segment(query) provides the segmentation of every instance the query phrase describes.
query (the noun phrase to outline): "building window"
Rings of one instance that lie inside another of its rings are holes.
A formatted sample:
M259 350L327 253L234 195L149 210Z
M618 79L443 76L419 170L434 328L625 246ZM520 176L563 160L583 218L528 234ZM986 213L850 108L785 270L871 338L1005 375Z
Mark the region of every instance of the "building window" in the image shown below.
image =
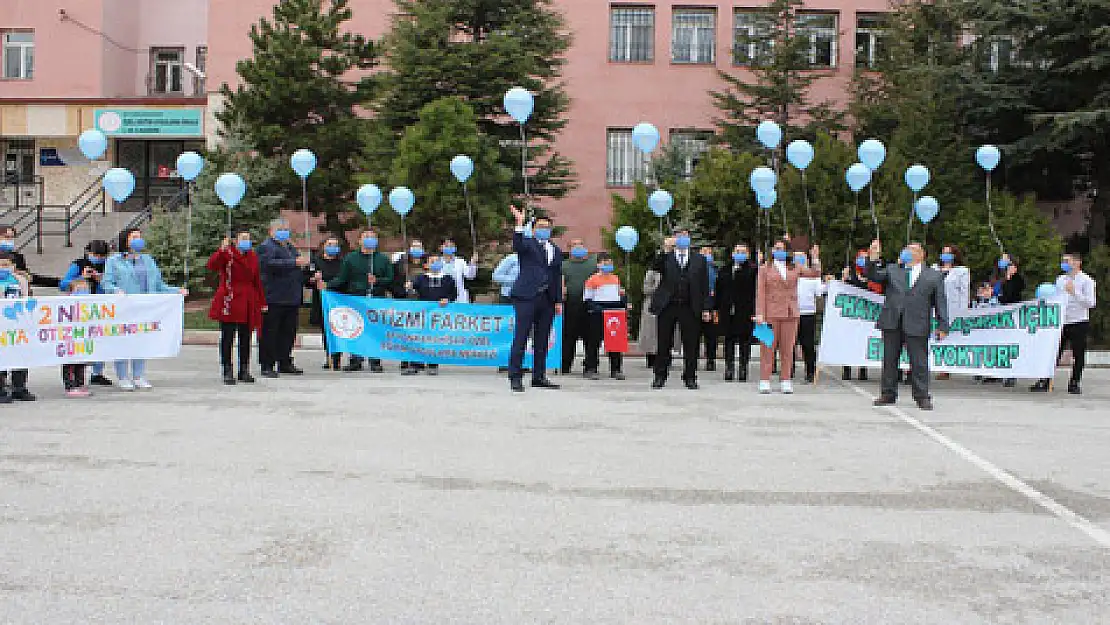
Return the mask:
M709 149L710 143L713 136L713 131L690 130L672 131L670 139L671 147L682 161L682 169L680 173L686 181L690 179L703 156Z
M30 139L9 139L3 146L3 184L18 185L32 184L34 178L36 161L37 163L35 141Z
M774 19L773 15L764 10L752 9L736 9L734 13L733 59L734 65L753 66L765 65L770 62L774 45L773 33Z
M649 165L649 157L636 149L633 143L631 129L609 129L607 133L607 185L617 187L630 187L636 182L645 180Z
M862 14L857 14L857 20L855 40L855 64L856 68L874 69L879 61L883 59L886 53L886 47L883 40L889 32L889 21L886 14Z
M1 53L3 68L3 79L18 79L29 80L33 78L34 60L34 31L2 31L2 49Z
M715 9L689 9L675 8L672 18L672 62L686 64L713 64L715 60L715 33L716 13Z
M987 46L988 62L988 66L991 72L996 73L1012 66L1016 60L1016 53L1015 38L1008 36L995 36L990 39Z
M150 93L159 95L176 94L184 94L183 79L184 48L151 48L151 76Z
M838 18L837 13L799 13L797 19L798 35L809 39L807 53L809 66L821 68L833 68L837 66Z
M610 62L652 62L654 58L654 23L655 11L653 7L641 6L615 6L611 8L610 51Z
M198 46L196 50L196 61L195 66L202 74L206 74L207 46ZM193 82L194 84L194 95L199 96L203 96L207 94L206 85L206 80L198 76L194 76Z

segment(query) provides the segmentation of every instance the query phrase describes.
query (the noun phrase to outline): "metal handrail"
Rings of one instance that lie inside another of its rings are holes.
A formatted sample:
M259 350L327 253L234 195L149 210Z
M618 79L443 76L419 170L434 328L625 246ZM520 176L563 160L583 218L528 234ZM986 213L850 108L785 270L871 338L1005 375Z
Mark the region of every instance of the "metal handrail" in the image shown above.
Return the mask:
M186 186L172 196L165 203L153 202L134 214L121 228L117 235L117 242L122 234L127 231L150 223L153 219L155 206L161 205L163 212L174 212L186 202L189 196L189 188Z

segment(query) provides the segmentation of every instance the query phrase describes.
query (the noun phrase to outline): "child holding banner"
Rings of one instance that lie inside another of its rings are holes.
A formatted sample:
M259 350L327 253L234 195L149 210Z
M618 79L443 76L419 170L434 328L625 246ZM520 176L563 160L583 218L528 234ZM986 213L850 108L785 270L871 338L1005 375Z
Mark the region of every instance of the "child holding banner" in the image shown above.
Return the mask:
M86 385L86 371L87 365L83 363L67 363L62 366L62 375L65 392L68 397L89 397L91 393ZM68 279L65 291L74 296L82 296L91 294L93 289L90 281L82 277Z
M439 255L430 255L426 264L427 270L414 278L412 282L412 292L419 301L438 301L441 306L445 306L450 302L456 301L458 294L454 277L445 273L445 263ZM412 362L403 371L403 375L416 375L426 366L422 363ZM429 375L438 375L438 364L427 364L426 369Z
M18 299L28 297L30 290L30 284L28 279L16 273L16 258L13 252L3 250L0 254L0 295L4 299ZM28 370L23 368L10 371L0 371L0 404L12 403L13 400L20 401L33 401L37 398L27 390ZM13 389L9 393L7 386L7 380L10 374Z
M624 350L627 351L627 313L624 314L624 323L620 323L620 318L607 315L605 311L627 311L629 307L627 301L625 291L621 286L619 276L615 273L613 259L608 253L597 253L597 272L588 278L584 284L583 297L588 317L588 330L586 336L586 351L583 377L593 380L599 379L599 351L603 341L607 346L611 378L618 380L627 379L622 370L623 352L619 350L622 337ZM613 329L616 341L605 341L610 322L609 319L617 319Z

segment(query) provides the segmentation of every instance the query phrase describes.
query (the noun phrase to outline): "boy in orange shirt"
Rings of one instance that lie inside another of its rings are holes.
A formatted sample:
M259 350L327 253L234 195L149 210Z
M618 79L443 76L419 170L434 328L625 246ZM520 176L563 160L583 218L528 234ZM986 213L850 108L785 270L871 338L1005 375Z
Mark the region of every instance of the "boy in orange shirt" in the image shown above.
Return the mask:
M599 353L604 333L604 311L614 309L627 309L626 294L620 283L620 278L616 275L611 255L600 252L597 256L598 271L585 281L583 297L589 319L589 328L586 338L586 350L584 368L584 377L588 379L599 379ZM622 370L623 353L609 351L610 377L619 380L625 380Z

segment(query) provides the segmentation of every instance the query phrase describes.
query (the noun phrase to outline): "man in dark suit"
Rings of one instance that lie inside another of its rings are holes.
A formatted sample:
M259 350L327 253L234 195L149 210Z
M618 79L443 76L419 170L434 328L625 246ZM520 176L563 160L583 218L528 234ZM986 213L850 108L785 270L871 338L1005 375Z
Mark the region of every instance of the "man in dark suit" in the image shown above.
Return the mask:
M676 228L674 236L665 240L663 251L656 256L652 268L660 274L662 281L652 297L650 311L657 316L658 350L655 365L655 372L652 388L661 389L665 385L670 367L675 325L679 326L683 347L684 365L682 378L687 388L694 390L698 388L696 373L701 322L711 320L711 306L708 265L704 257L690 249L691 243L689 231L685 228Z
M928 338L932 331L932 322L935 317L937 323L936 334L939 341L945 338L949 329L949 322L943 274L925 265L925 249L920 243L912 242L900 253L901 266L890 264L884 267L878 266L882 251L880 241L874 240L869 250L868 279L884 286L885 302L876 326L882 331L884 350L880 397L873 402L877 407L896 403L900 356L904 345L908 353L913 397L921 410L933 410L933 405L929 391Z
M718 273L716 288L716 304L718 309L720 326L725 335L725 381L731 381L735 378L742 382L747 382L754 321L758 270L747 245L742 244L734 246L731 256L731 262L720 269ZM739 368L736 364L736 353L739 349Z
M516 225L513 237L513 250L518 256L519 274L510 291L510 297L515 311L515 327L509 366L509 376L512 392L523 392L523 361L529 336L532 335L534 360L531 386L538 388L558 389L547 377L545 364L554 316L562 311L562 252L551 240L551 220L539 217L534 223L531 237L525 236L525 212L514 206L512 210Z

